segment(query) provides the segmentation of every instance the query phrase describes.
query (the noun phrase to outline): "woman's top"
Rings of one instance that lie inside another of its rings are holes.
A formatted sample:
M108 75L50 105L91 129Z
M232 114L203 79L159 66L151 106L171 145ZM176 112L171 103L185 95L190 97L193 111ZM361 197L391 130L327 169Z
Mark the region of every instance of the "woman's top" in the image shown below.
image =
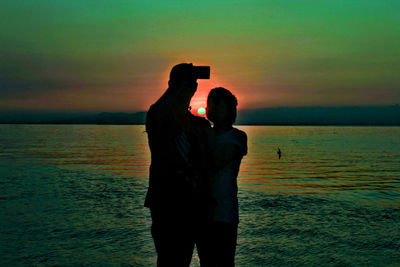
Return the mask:
M238 191L237 184L237 178L242 157L247 154L247 138L246 133L233 127L232 129L216 137L214 151L214 156L222 155L224 145L228 144L232 144L236 146L240 152L239 155L216 172L212 179L212 194L216 202L216 205L213 218L215 221L231 223L238 223L239 221L238 203L237 192Z

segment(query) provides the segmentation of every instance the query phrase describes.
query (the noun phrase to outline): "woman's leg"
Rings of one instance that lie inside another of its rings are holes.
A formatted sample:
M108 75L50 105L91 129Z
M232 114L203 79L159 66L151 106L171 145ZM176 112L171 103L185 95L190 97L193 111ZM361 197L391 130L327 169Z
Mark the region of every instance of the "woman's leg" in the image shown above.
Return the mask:
M236 248L237 242L237 230L238 224L234 223L214 222L213 225L213 233L215 237L214 247L213 251L215 259L216 266L224 266L222 267L228 266L230 267L235 265L234 262Z

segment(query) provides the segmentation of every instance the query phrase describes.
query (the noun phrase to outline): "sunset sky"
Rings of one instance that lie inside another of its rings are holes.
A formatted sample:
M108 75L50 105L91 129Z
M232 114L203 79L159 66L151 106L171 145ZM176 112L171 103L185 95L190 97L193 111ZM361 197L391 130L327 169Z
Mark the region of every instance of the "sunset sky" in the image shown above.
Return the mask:
M194 109L204 105L206 95L213 87L222 86L231 90L239 98L239 109L288 106L309 106L390 105L400 103L400 0L365 0L361 1L339 0L324 0L302 1L290 0L204 1L157 1L153 0L141 1L88 1L0 0L0 110L96 111L119 111L132 112L145 110L167 89L168 73L173 65L183 62L211 66L211 80L199 80L199 88L192 102Z

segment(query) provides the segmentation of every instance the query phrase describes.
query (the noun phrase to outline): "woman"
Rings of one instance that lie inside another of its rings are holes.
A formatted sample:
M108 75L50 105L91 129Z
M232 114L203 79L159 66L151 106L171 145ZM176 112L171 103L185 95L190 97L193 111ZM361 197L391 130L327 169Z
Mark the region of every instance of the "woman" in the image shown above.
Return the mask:
M232 126L236 119L237 109L237 99L229 90L219 87L210 91L207 101L207 117L213 124L212 132L213 136L210 141L211 166L213 170L211 178L211 194L215 202L215 207L212 213L212 217L211 221L207 226L204 235L204 243L201 243L199 252L201 260L202 266L234 266L234 261L239 217L237 191L237 178L242 157L247 154L247 137L246 133Z

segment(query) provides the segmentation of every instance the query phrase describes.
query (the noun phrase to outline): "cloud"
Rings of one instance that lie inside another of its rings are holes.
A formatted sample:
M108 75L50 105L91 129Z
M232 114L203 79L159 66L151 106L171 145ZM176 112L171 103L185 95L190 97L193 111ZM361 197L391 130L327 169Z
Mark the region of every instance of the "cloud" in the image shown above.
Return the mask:
M54 89L61 90L69 88L73 85L75 81L72 68L67 62L38 55L32 54L24 54L0 51L0 55L1 59L0 64L0 71L1 75L0 86L0 99L15 98L28 98L33 95L41 94Z
M157 77L165 62L162 58L158 59L151 57L130 55L114 57L106 55L88 60L76 60L65 58L54 58L46 55L28 54L18 54L6 52L0 52L1 61L0 62L0 99L15 98L27 98L38 95L45 94L50 91L78 90L85 89L100 90L106 88L113 88L134 87L141 84L147 80Z

